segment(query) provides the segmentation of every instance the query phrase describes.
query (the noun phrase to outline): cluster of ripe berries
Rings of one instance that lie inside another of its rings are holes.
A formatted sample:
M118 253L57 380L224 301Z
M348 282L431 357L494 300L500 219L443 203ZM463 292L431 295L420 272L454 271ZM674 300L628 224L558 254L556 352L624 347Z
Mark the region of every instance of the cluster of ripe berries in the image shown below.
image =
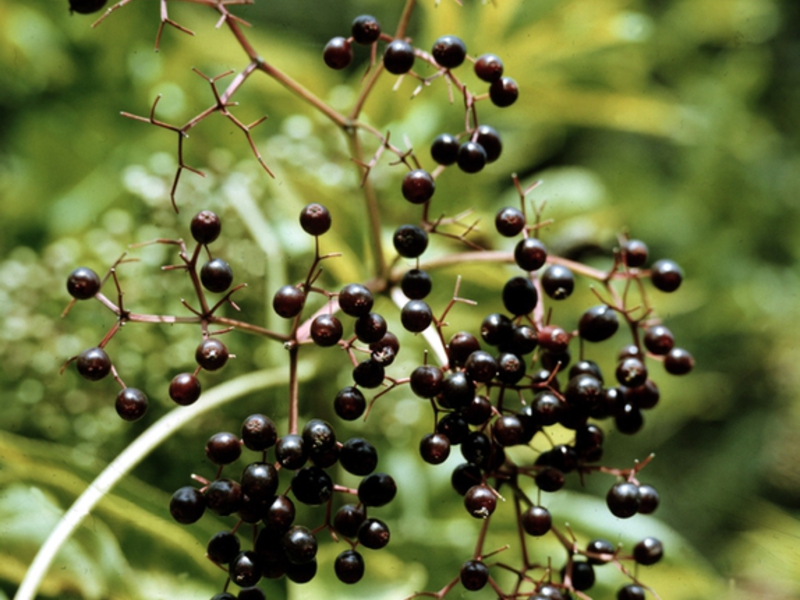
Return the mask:
M253 414L243 421L240 436L225 431L213 435L206 444L206 456L220 468L213 482L200 479L202 487L185 486L175 491L170 502L170 512L175 520L183 524L195 523L208 510L220 516L236 515L238 522L233 529L219 532L207 544L207 558L228 570L229 580L241 588L238 599L256 600L265 596L256 586L262 578L276 579L285 576L295 583L307 583L317 574L317 534L330 530L333 539L343 538L350 547L337 555L333 567L338 580L350 584L358 582L364 574L365 564L360 548L376 550L386 547L390 537L390 530L383 521L368 515L368 511L386 505L396 496L396 485L391 476L375 471L378 461L376 449L365 439L356 437L339 443L331 425L318 419L308 421L300 434L287 434L279 438L274 422L264 414ZM312 506L326 505L330 516L335 492L356 495L358 503L342 503L332 518L313 529L295 522L295 501ZM223 467L233 465L242 455L242 447L259 454L259 459L245 466L238 480L222 477ZM338 464L346 472L363 478L355 491L334 484L328 470ZM248 534L254 541L252 549L243 551L237 531L245 524L253 527ZM280 473L293 472L288 490L280 493ZM213 600L236 598L229 591L222 591ZM268 460L269 451L274 452L274 463Z
M232 268L224 259L212 257L207 246L218 238L221 232L221 221L215 213L205 210L195 215L191 222L191 235L198 244L191 258L187 258L181 267L190 271L206 292L225 293L230 289L234 276ZM195 403L200 396L202 389L198 375L200 370L215 371L222 368L228 361L230 354L225 344L216 337L207 334L197 347L195 353L197 368L192 372L184 372L175 376L169 385L169 396L175 403L185 406ZM100 381L113 371L112 362L104 347L119 328L115 327L97 347L89 348L70 360L74 360L80 375L91 381ZM96 272L86 267L79 267L72 271L67 279L67 290L74 300L85 300L93 298L100 292L103 282ZM123 385L115 371L115 377L123 386L116 399L116 409L120 417L128 421L135 421L144 416L149 404L148 398L141 390ZM197 264L203 250L208 254L208 259L197 271ZM118 306L120 322L124 322L129 315Z
M417 49L405 39L395 39L382 32L380 24L374 16L362 15L353 20L350 38L334 37L326 45L323 51L323 59L328 66L334 69L345 69L352 61L354 56L352 43L371 46L374 54L378 39L387 42L382 57L382 64L387 71L396 75L404 75L411 71L417 58L428 61L443 75L452 79L451 70L458 68L468 59L466 45L461 39L453 35L445 35L435 41L429 54ZM459 136L444 134L437 137L431 147L431 155L438 164L446 166L456 164L466 173L476 173L499 157L502 149L500 137L495 129L487 125L480 125L463 135L467 138L460 142ZM489 83L488 96L497 107L508 107L517 100L519 93L518 84L511 78L503 75L504 65L500 58L493 54L484 54L475 59L470 59L474 65L474 72L481 81Z

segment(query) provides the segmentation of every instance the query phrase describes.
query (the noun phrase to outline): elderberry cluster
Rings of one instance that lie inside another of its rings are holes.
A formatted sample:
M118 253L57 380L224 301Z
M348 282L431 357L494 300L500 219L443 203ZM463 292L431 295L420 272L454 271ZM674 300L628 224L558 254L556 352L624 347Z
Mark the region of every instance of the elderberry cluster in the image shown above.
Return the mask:
M255 587L262 578L276 579L285 576L295 583L307 583L317 574L317 535L327 529L345 539L350 547L338 555L333 564L337 578L348 584L356 583L364 575L365 563L359 547L377 550L387 546L390 536L389 528L382 520L369 516L368 511L389 504L396 494L396 485L391 476L375 471L378 461L377 451L367 440L357 437L339 443L331 425L319 419L308 420L300 434L286 434L279 438L273 420L262 414L253 414L243 421L240 436L227 432L215 433L207 442L205 452L210 461L219 467L216 477L212 482L194 475L203 487L184 486L175 492L170 502L170 512L175 520L183 524L195 523L208 510L220 516L236 515L237 523L232 529L218 532L208 542L207 555L210 560L228 570L229 581L242 588L238 598L264 598L263 593ZM292 497L301 504L327 507L325 521L311 529L295 522L296 511ZM238 479L222 477L223 468L236 462L241 456L243 446L259 455L257 460L246 465ZM362 477L356 490L335 485L329 471L338 463L345 472ZM346 502L341 504L331 522L330 515L335 493L357 496L358 503ZM239 531L249 524L253 548L242 550ZM280 492L280 473L293 472L288 491ZM214 599L234 598L229 592L224 591ZM274 452L274 463L268 460L269 451Z

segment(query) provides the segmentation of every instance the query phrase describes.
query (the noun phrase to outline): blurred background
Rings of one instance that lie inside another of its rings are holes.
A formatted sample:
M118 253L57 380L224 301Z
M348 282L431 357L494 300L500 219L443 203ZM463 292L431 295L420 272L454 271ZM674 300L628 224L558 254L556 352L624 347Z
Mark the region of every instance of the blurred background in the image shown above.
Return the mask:
M603 268L621 232L648 242L652 259L672 258L687 275L678 293L652 295L657 311L698 364L688 378L655 377L663 396L638 435L624 436L607 427L605 464L623 467L656 452L641 478L661 491L662 505L655 515L622 522L608 515L603 498L612 480L597 474L547 499L558 523L569 522L582 542L598 535L628 544L651 534L664 539L668 558L639 575L665 598L800 598L800 369L798 280L800 161L800 37L800 5L792 0L496 0L492 3L420 0L408 34L424 50L441 34L459 34L472 56L495 52L521 87L520 100L507 110L481 103L479 119L501 131L503 157L475 176L448 169L438 181L432 210L452 215L470 206L483 225L476 238L486 247L509 250L513 242L493 234L492 219L498 208L517 203L509 174L544 183L531 195L555 222L541 233L550 250ZM0 598L12 597L36 551L67 507L129 443L173 407L165 391L173 375L192 368L197 329L129 324L107 347L126 384L146 390L152 402L147 417L131 426L115 416L115 382L86 383L70 368L59 374L65 360L99 341L115 319L96 302L78 303L64 320L66 274L81 264L102 273L126 251L139 260L119 268L126 305L136 312L187 314L179 300L192 294L183 277L159 269L177 261L173 246L128 247L132 243L189 236L188 221L197 210L213 209L223 218L223 236L214 248L248 287L237 296L245 319L286 331L269 307L276 288L302 280L313 256L313 245L296 224L300 208L313 200L331 208L335 229L323 238L323 251L344 254L327 263L322 282L330 289L371 277L358 172L337 129L266 76L256 73L237 94L234 114L244 123L269 115L252 137L277 178L271 180L260 168L240 131L216 114L196 127L184 144L186 162L206 175L182 174L173 212L168 197L176 166L176 134L119 116L121 110L145 116L159 93L158 119L181 125L213 103L209 86L190 67L212 76L246 66L244 54L210 9L186 3L170 3L170 17L197 33L192 37L167 27L158 53L153 50L159 10L156 0L135 0L92 30L93 16L70 15L66 0L0 1L0 427ZM41 590L41 598L209 598L226 577L203 557L208 536L233 524L207 514L196 526L180 527L168 516L168 497L194 473L214 477L202 447L215 431L237 431L245 415L266 411L285 429L287 384L282 380L192 421L157 449L105 499L60 554ZM322 544L319 577L306 586L264 585L270 597L402 598L417 590L442 588L470 555L480 525L466 514L448 481L459 452L438 469L422 462L416 450L419 438L430 429L430 411L403 389L380 398L368 422L344 423L332 413L333 396L350 378L345 355L310 349L301 387L301 422L313 416L331 420L340 439L362 434L379 447L381 469L396 475L401 493L377 515L393 528L390 547L367 555L367 576L352 589L336 581L330 564L342 545ZM402 7L400 0L295 0L232 8L254 26L246 32L259 53L340 111L352 105L369 58L360 47L350 68L334 73L321 61L322 46L333 36L346 35L356 14L373 13L392 32ZM415 82L383 77L365 107L365 119L434 168L427 149L438 133L463 130L463 108L450 103L441 79L410 101ZM462 275L461 295L478 301L479 307L456 306L449 318L452 329L476 332L484 315L502 308L497 291L512 270L461 265L437 271L431 304L440 313ZM252 371L287 365L281 345L236 332L227 338L238 359L203 377L204 390ZM400 171L384 159L374 173L387 241L396 225L419 217L399 193ZM593 301L586 281L573 297L554 307L554 318L569 324ZM391 373L401 378L421 362L423 342L409 335ZM512 509L500 505L487 548L514 542ZM625 579L605 566L591 597L611 598ZM589 357L610 369L624 336L591 348ZM564 558L549 536L530 545L534 556ZM393 331L400 331L398 314L388 298L378 298ZM437 238L426 256L444 255L460 247ZM456 588L449 597L493 597ZM321 511L300 512L308 523L318 524ZM469 86L483 85L463 66Z

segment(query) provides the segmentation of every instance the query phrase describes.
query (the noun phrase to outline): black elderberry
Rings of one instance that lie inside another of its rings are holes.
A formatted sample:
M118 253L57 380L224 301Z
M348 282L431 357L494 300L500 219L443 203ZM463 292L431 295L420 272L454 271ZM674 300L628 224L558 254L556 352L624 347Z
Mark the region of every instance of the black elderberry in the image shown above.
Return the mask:
M448 69L452 69L461 65L464 61L466 57L466 46L460 38L450 35L445 35L437 39L434 43L432 47L431 53L434 59L440 66Z
M536 395L532 405L536 421L543 426L547 426L552 425L558 422L563 409L563 404L559 398L551 392L547 391L543 391Z
M499 210L495 217L495 225L497 232L506 237L513 237L519 234L525 228L525 216L520 210L512 207L506 207Z
M244 494L252 500L259 502L265 502L272 499L277 489L279 482L277 470L272 464L257 462L250 464L244 469L240 479L240 483Z
M652 565L660 561L663 556L663 545L658 539L648 536L635 545L633 553L635 561L639 564L647 566Z
M204 369L210 371L214 371L223 367L226 363L229 357L229 353L224 343L215 338L207 338L197 346L195 354L196 362Z
M678 289L683 279L683 273L680 267L674 261L666 259L661 259L651 266L651 280L656 288L664 292L672 292Z
M464 496L468 490L482 481L481 469L478 465L471 463L462 463L453 470L451 477L451 484L457 493Z
M440 368L433 365L423 365L416 368L412 373L410 377L410 386L413 393L422 398L432 398L439 394L444 378L443 372Z
M627 240L622 246L622 256L628 267L634 268L641 267L646 263L648 256L648 249L645 243L639 240L631 239L633 240Z
M463 442L470 433L469 425L462 412L452 412L443 416L437 424L436 429L437 433L445 435L449 441L451 445L457 445Z
M449 362L451 367L464 366L466 361L473 351L480 350L480 344L475 336L471 333L462 331L454 334L448 342L448 352ZM502 318L502 315L497 316Z
M511 337L507 343L500 346L500 351L511 353L521 357L531 353L538 346L538 333L534 327L522 324L513 327Z
M502 298L504 306L508 311L514 315L523 315L528 314L533 311L538 301L538 294L532 282L528 278L522 277L514 277L506 282L502 294Z
M204 287L208 290L215 293L220 293L226 291L230 286L233 280L233 272L229 264L218 257L207 262L201 267L200 276L201 281Z
M639 347L635 344L629 344L624 346L619 350L618 355L618 360L622 361L627 358L632 358L643 359L643 355Z
M343 468L348 472L356 475L363 476L368 475L373 472L377 465L378 457L377 452L374 446L366 440L362 438L351 438L342 444L339 456L339 461Z
M592 424L587 424L576 430L575 445L575 449L579 456L587 462L594 462L598 460L602 457L602 447L604 439L603 431L596 425Z
M366 408L366 400L361 392L356 387L348 386L338 392L334 400L334 410L339 417L345 420L355 420L362 416Z
M284 495L276 495L271 502L267 503L266 507L262 514L262 519L265 527L265 531L275 534L280 534L286 531L291 526L295 519L296 511L294 504L290 498Z
M70 0L70 11L75 13L84 14L90 14L101 10L106 4L107 0Z
M392 333L387 331L383 337L377 342L371 343L369 347L371 352L371 357L373 361L384 366L391 365L394 361L400 348L399 339Z
M619 323L615 310L608 306L603 304L591 308L585 311L581 317L579 323L579 335L584 339L590 342L599 342L607 339L614 335L618 329Z
M479 431L473 431L461 445L461 452L463 457L468 461L482 467L487 466L491 459L493 449L491 441L487 435Z
M487 163L491 163L497 160L500 156L502 152L502 142L499 134L496 129L488 125L480 125L477 130L478 132L476 142L484 148L487 156Z
M207 507L219 516L227 516L236 512L240 509L243 500L243 496L240 484L230 479L218 479L209 484L205 491L205 499Z
M96 272L91 269L84 267L79 267L72 271L67 279L67 289L69 294L74 298L78 300L84 300L94 297L100 289L102 284L100 279Z
M310 330L311 336L315 343L321 347L330 347L335 345L341 340L343 333L343 328L339 319L332 315L328 314L322 314L317 316L311 324Z
M491 382L497 374L498 365L494 357L485 351L479 350L470 354L465 363L465 371L468 377L476 382L485 383Z
M286 285L278 289L273 298L273 310L280 316L284 318L293 318L300 314L304 306L305 300L305 295L303 291L294 286Z
M647 369L644 363L641 359L634 357L630 357L622 359L616 368L616 377L618 382L622 385L628 387L637 387L642 385L646 382L648 374Z
M321 505L329 500L333 492L333 483L330 476L321 468L316 466L311 466L300 469L295 475L292 480L292 491L296 499L305 504L310 505Z
M432 281L430 275L425 271L418 269L409 269L403 276L401 283L401 289L404 295L413 300L421 300L428 296L432 288Z
M407 258L417 258L426 250L428 243L428 235L426 231L415 225L408 224L402 225L396 229L393 235L393 240L394 246L400 256Z
M589 562L575 560L572 564L571 573L572 588L578 591L584 591L589 589L595 584L595 575L593 567ZM561 570L562 581L566 578L567 567Z
M337 36L328 41L323 50L323 59L327 66L336 70L340 70L349 66L353 59L354 54L350 43L345 37Z
M474 486L468 490L464 497L464 504L469 514L475 518L484 519L488 518L495 510L497 502L494 492L485 484L480 484Z
M230 531L223 531L214 535L207 544L207 554L209 559L218 564L227 564L237 556L240 552L240 543L236 534Z
M681 348L672 348L666 355L664 359L664 366L667 372L674 375L683 375L688 373L694 368L694 359L689 352Z
M419 448L420 454L424 461L433 465L437 465L446 461L450 453L450 441L446 435L439 433L430 433L423 436L420 442Z
M414 204L423 204L431 198L435 190L435 183L433 178L430 173L422 169L416 169L407 173L404 177L402 183L402 192L405 199Z
M554 467L548 466L542 469L536 474L535 479L536 484L542 491L549 492L554 492L559 490L564 486L565 482L564 472Z
M384 318L379 313L369 312L368 314L357 317L355 324L355 333L359 341L368 344L378 342L383 338L387 331L387 324Z
M360 525L357 534L358 540L364 547L375 550L380 549L386 546L390 539L390 531L387 525L382 521L376 518L368 518Z
M507 447L516 445L521 443L524 433L523 425L520 419L517 415L509 414L498 417L492 425L492 435L495 442L500 445Z
M511 105L517 100L519 93L519 89L517 83L512 79L508 77L503 77L494 80L490 86L489 91L491 101L498 107L507 107Z
M660 497L657 491L654 487L645 484L639 486L640 500L640 504L638 512L642 514L652 514L657 509L660 502Z
M218 216L210 210L205 210L196 214L192 219L190 225L190 229L192 236L198 243L206 245L211 243L219 237L221 230L221 222Z
M641 586L634 584L629 584L620 589L617 594L617 600L645 600L646 596L646 592Z
M351 34L357 44L367 45L371 44L379 39L381 32L381 27L379 22L374 16L368 15L360 15L354 19L351 28Z
M487 421L492 415L492 405L490 399L484 396L475 395L471 403L463 409L463 413L464 417L468 424L473 425L481 425Z
M199 520L205 512L206 506L205 498L200 491L190 486L185 486L178 489L171 498L169 508L171 516L179 523L184 524L192 524Z
M480 331L482 339L488 344L494 346L500 346L509 343L513 334L513 326L509 318L504 315L498 313L494 313L486 316L482 322Z
M303 526L293 526L283 534L281 542L285 557L291 562L296 564L300 564L309 562L315 558L318 546L315 535L307 528Z
M415 56L413 47L407 42L403 40L394 40L386 46L383 57L383 62L386 70L395 75L401 75L406 73L411 70L415 61Z
M227 432L220 432L211 436L207 442L205 449L206 455L213 463L220 465L230 464L238 459L241 454L241 446L240 441L235 434Z
M519 241L515 248L514 255L515 261L519 267L526 271L535 271L542 267L545 263L547 258L547 250L543 243L537 238L528 237Z
M579 375L591 375L602 384L603 382L603 377L601 369L594 361L583 359L574 364L569 371L569 378L571 379Z
M308 457L302 437L295 434L287 434L278 440L275 447L276 457L279 463L284 467L291 470L299 469L304 465Z
M319 236L327 232L330 228L332 220L328 209L320 204L316 203L312 203L304 207L300 214L300 223L303 230L310 235Z
M241 430L241 438L245 446L249 449L255 451L262 451L271 447L276 443L277 435L275 424L269 417L261 414L253 414L246 418L243 422Z
M422 300L411 300L403 306L401 313L401 323L406 330L413 333L419 333L427 329L433 319L432 311L429 305Z
M256 587L247 588L241 589L237 597L237 600L266 600L266 595L260 588ZM262 569L262 577L265 576Z
M245 523L251 524L255 524L262 520L262 516L263 504L259 501L247 495L243 494L240 505L237 512L238 517Z
M571 407L580 409L589 410L601 403L604 391L601 383L597 378L592 375L586 374L580 374L570 379L564 391L564 396Z
M644 344L648 351L657 355L666 355L674 346L674 337L671 331L666 327L662 325L654 325L646 330L644 337Z
M442 382L441 386L440 399L443 406L455 409L464 408L470 404L475 394L475 385L463 372L457 371L447 375Z
M521 523L526 533L532 536L538 537L544 535L550 531L552 524L552 518L550 513L545 507L541 506L532 505L521 515Z
M107 376L111 369L111 361L108 355L102 348L94 347L83 351L78 355L76 363L79 374L90 381L98 381Z
M229 564L229 575L234 584L240 587L251 587L257 584L260 579L263 566L262 561L256 553L251 551L245 551L236 556Z
M359 363L353 370L353 379L356 384L362 387L370 389L380 386L384 379L385 375L385 370L383 366L370 358Z
M124 420L131 422L135 421L143 417L148 407L149 403L147 396L139 389L129 387L120 391L116 397L115 408L118 415Z
M460 146L458 151L457 162L460 169L467 173L476 173L482 170L487 162L488 157L486 151L481 145L476 142L471 141L467 141Z
M477 76L482 80L491 83L501 78L504 70L504 66L500 58L493 54L482 54L476 61L474 65L474 70Z
M454 136L446 133L436 137L431 147L431 157L439 164L447 166L456 163L460 146L458 139Z
M489 569L483 561L475 560L469 560L464 563L460 570L460 580L462 584L467 590L474 591L482 589L488 581L489 573Z
M497 366L498 368L497 377L502 383L512 385L517 383L524 377L526 369L526 363L518 355L511 353L501 353L497 358Z
M640 409L649 409L655 407L659 401L660 397L660 392L656 384L649 378L644 384L635 388L624 388L624 400L631 403Z
M366 513L365 509L362 505L350 504L345 504L335 513L333 524L336 531L345 537L352 538L356 537L360 526L366 519Z
M623 518L628 518L636 514L639 510L641 499L638 486L629 482L618 482L608 491L606 498L607 504L610 510L616 517Z
M334 568L337 578L344 583L349 584L357 583L363 576L365 569L364 560L360 553L352 549L341 552L336 558L334 562Z
M291 581L295 583L302 584L307 583L313 579L317 573L318 565L316 558L311 561L304 563L297 564L289 562L284 563L286 577Z
M640 431L644 424L644 418L640 410L632 403L627 402L618 407L614 416L615 426L620 433L631 435Z
M173 378L169 387L169 397L176 403L183 406L191 405L199 399L201 392L201 385L199 380L193 373L181 373Z
M305 449L311 453L319 453L327 451L336 444L336 438L335 433L330 424L320 419L312 419L306 423L303 429L302 434Z
M575 285L574 276L571 270L566 267L559 265L551 265L541 274L541 281L542 287L546 294L553 299L560 300L567 298L572 294Z
M358 498L365 506L372 507L378 507L386 505L393 500L397 492L396 484L393 478L389 475L385 473L374 473L364 477L358 487Z
M372 293L363 285L355 283L351 283L342 288L339 294L338 301L340 307L345 314L354 317L360 317L369 313L373 307L374 301Z

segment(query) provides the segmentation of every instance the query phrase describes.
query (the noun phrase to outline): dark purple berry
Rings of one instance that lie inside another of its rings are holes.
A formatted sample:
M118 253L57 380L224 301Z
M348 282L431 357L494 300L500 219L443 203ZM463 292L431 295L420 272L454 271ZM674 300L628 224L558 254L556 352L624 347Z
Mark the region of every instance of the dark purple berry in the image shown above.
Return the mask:
M401 289L404 295L413 300L421 300L428 296L432 288L432 281L430 276L427 272L420 269L409 269L403 276L401 283Z
M327 208L317 203L312 203L303 208L300 215L300 223L303 230L310 235L317 236L323 235L330 229L331 223L331 216Z
M218 479L209 484L205 491L205 499L207 507L216 514L222 516L227 516L236 512L241 508L243 500L243 495L240 484L230 479Z
M340 418L351 421L357 419L363 415L366 408L366 401L362 393L356 387L348 386L339 391L334 400L334 410Z
M115 408L119 416L124 420L132 422L137 420L144 416L149 404L147 396L141 391L135 388L128 387L120 391L116 397Z
M463 496L474 486L480 483L482 479L480 466L472 463L462 463L453 470L451 477L451 484L457 493Z
M528 237L519 241L515 248L514 253L515 261L519 267L526 271L532 272L537 270L545 264L547 257L547 250L543 243L537 238Z
M476 142L484 148L487 156L487 163L491 163L497 160L500 156L502 152L502 142L499 134L496 129L488 125L480 125L477 130L478 132Z
M240 552L240 543L236 534L230 531L223 531L214 535L207 544L207 554L209 559L218 564L227 564L237 556Z
M256 553L249 551L242 552L229 563L229 575L234 584L240 587L251 587L256 585L261 578L261 576L263 566L262 561Z
M364 560L360 553L352 549L341 552L336 558L334 562L334 568L337 578L344 583L349 584L357 583L363 576L365 569Z
M111 369L111 361L108 355L102 348L94 347L83 351L78 355L76 363L78 372L85 378L91 381L98 381L107 376Z
M277 438L276 426L270 418L262 414L253 414L246 418L243 422L241 429L241 438L245 446L249 449L255 451L263 451L275 445Z
M352 438L344 442L340 451L339 459L340 465L348 472L360 476L365 476L371 474L377 466L378 456L375 447L366 440L362 438Z
M327 66L336 70L340 70L349 66L353 59L354 54L350 43L345 37L337 36L328 41L323 50L323 59Z
M664 366L667 372L674 375L683 375L691 372L694 366L694 359L689 352L681 348L672 348L664 358Z
M497 363L493 356L481 349L470 354L465 364L465 371L468 377L476 382L483 383L489 383L497 374Z
M379 342L387 332L387 324L384 318L378 313L371 312L356 319L355 326L355 333L359 341L368 344Z
M358 497L362 504L369 507L378 507L386 505L394 499L397 491L396 483L392 477L385 473L374 473L364 477L358 487Z
M465 408L471 403L475 393L475 385L463 372L457 371L447 375L441 383L440 402L443 406L455 409Z
M504 66L500 58L493 54L482 54L476 61L474 65L474 70L477 76L482 80L491 83L501 78L504 70Z
M206 455L214 464L223 465L229 464L237 460L241 454L241 446L240 441L235 434L227 432L219 432L210 437L205 448Z
M460 580L462 584L467 590L474 591L482 589L488 581L489 573L489 569L483 561L473 560L469 560L463 564L460 570Z
M301 313L305 302L305 295L303 291L294 286L286 285L278 289L273 298L273 310L280 316L284 318L293 318Z
M588 562L595 565L600 565L608 563L615 553L615 547L610 541L599 538L598 539L591 540L587 546L587 552L594 555L610 555L606 558L601 558L597 556L587 556Z
M431 198L435 190L435 183L433 178L428 171L421 169L417 169L409 172L404 176L402 183L402 192L405 199L414 204L423 204Z
M360 15L354 19L351 28L351 34L357 44L367 45L371 44L379 39L381 32L381 28L380 24L376 18L370 15Z
M411 300L403 306L401 313L401 321L404 328L408 331L414 333L420 333L429 327L433 319L432 311L429 305L422 300Z
M368 314L371 310L374 303L374 299L372 293L365 286L355 283L346 285L340 292L338 299L339 305L343 312L348 315L354 317L359 317Z
M356 537L360 526L366 519L365 507L361 505L351 504L345 504L335 513L333 524L336 531L345 537L352 538Z
M548 492L554 492L559 490L564 486L565 482L564 472L554 467L548 466L539 471L535 477L536 486L543 491Z
M333 493L333 483L331 477L321 468L317 466L302 467L294 476L292 480L292 492L297 500L308 505L319 505L328 501Z
M464 497L464 504L469 514L475 518L484 519L488 518L495 510L497 501L494 493L486 484L480 484L474 486L468 490Z
M628 267L634 268L641 267L647 262L648 254L648 249L645 243L639 240L627 240L622 246L622 256Z
M444 378L443 372L440 368L433 365L423 365L416 368L412 373L410 377L410 386L413 393L422 398L433 398L439 394Z
M573 273L566 267L559 265L551 265L542 273L541 278L542 288L549 297L556 300L561 300L567 298L572 294L575 284Z
M277 440L275 450L277 461L284 467L291 470L299 469L306 463L308 456L301 436L294 434L288 434Z
M428 243L428 235L426 231L415 225L408 224L402 225L395 230L393 237L394 246L400 256L407 258L417 258L426 250Z
M538 301L538 294L532 282L527 277L515 277L507 281L503 289L502 296L503 303L506 309L514 315L523 315L528 314L533 311Z
M572 562L571 575L572 586L574 590L583 591L590 589L595 584L595 575L593 566L589 562L576 560ZM565 567L562 571L562 581L565 579L567 568Z
M487 155L486 151L481 145L476 142L471 141L467 141L460 146L458 151L457 162L460 169L467 173L476 173L482 170L487 162Z
M368 518L360 525L357 534L359 542L366 548L377 550L386 546L390 539L390 532L388 526L382 521L376 518Z
M663 545L658 539L648 536L635 545L633 553L635 561L639 564L647 566L652 565L660 561L663 556Z
M519 89L517 83L512 79L508 77L502 77L492 82L490 86L489 91L491 100L497 107L507 107L511 105L517 100L519 93Z
M220 293L226 291L230 286L233 280L233 272L229 264L218 257L207 262L201 267L200 276L201 281L204 287L208 290L215 293Z
M467 49L464 43L460 38L450 35L446 35L439 38L434 42L431 53L435 61L441 66L448 69L452 69L461 65L465 61Z
M513 237L519 234L525 228L525 216L520 210L512 207L506 207L499 210L495 218L495 225L497 232L506 237Z
M316 317L312 323L310 329L311 337L318 346L323 347L330 347L335 345L341 340L343 333L343 328L339 319L332 315L328 314L323 314Z
M70 8L71 12L82 14L90 14L101 10L106 4L107 0L69 0Z
M429 434L422 437L419 447L420 454L424 461L433 465L437 465L446 461L450 453L450 441L446 435L439 433Z
M603 304L591 308L585 311L581 317L579 323L579 335L584 339L590 342L599 342L607 339L614 335L618 329L619 325L619 321L615 310L608 306Z
M384 379L385 375L385 370L383 366L370 358L359 363L353 370L353 379L356 384L362 387L370 389L380 386Z
M317 540L314 534L307 528L303 526L293 526L284 533L281 540L281 545L284 551L284 555L291 563L300 564L309 562L315 558L318 547Z
M370 344L369 348L371 352L371 356L372 360L384 366L391 365L394 361L400 348L399 339L391 332L387 331L383 337L378 341Z
M285 569L285 574L288 579L295 583L302 584L307 583L313 579L317 573L318 565L316 558L311 561L304 563L297 564L286 561L283 565Z
M229 353L224 343L217 339L209 337L199 344L196 350L195 355L196 362L204 369L210 371L214 371L223 367L226 363L229 357Z
M662 325L656 325L647 329L644 336L644 344L648 351L657 355L666 355L674 346L674 337L671 331L666 327Z
M413 47L407 41L397 39L390 42L386 47L383 57L383 62L386 70L395 75L401 75L406 73L411 70L415 61L415 56Z
M645 589L638 585L634 584L629 584L619 590L616 596L617 600L645 600L646 596Z
M639 510L641 499L638 486L629 482L621 482L615 484L609 491L606 498L607 504L610 510L616 517L623 518L629 518L636 514Z
M645 484L639 486L640 504L638 512L642 514L652 514L657 509L660 502L660 497L657 491L654 487Z
M464 366L467 359L474 351L480 350L480 343L474 335L468 332L461 331L456 333L450 338L447 349L448 353L449 361L451 367Z
M193 373L182 373L175 376L172 380L169 387L169 397L176 403L182 406L191 405L199 399L201 392L201 385L199 380Z
M456 163L460 146L458 139L450 134L445 133L439 135L432 144L431 149L431 157L439 164L447 166Z
M621 385L628 387L637 387L642 385L646 382L648 373L645 364L641 359L633 357L629 357L620 361L616 370L616 378Z
M488 344L494 346L501 346L510 342L513 334L513 326L509 318L496 312L485 317L482 322L480 331L482 339Z
M100 279L96 272L91 269L84 267L79 267L72 271L68 277L67 282L67 290L72 297L78 300L84 300L94 297L100 289L102 284Z
M172 516L178 523L185 524L190 524L199 520L202 516L206 508L206 503L203 494L198 490L190 486L185 486L177 490L171 498L169 509Z
M683 273L680 267L674 261L666 259L661 259L651 266L651 280L656 288L664 292L672 292L678 289L683 279Z
M541 506L532 505L521 515L521 523L526 533L532 536L538 537L544 535L550 531L552 524L552 518L550 513L545 507Z
M243 493L256 502L265 502L270 501L275 494L279 481L277 471L273 465L269 463L256 462L250 464L244 469L240 478L240 482Z
M221 222L218 216L214 213L208 210L204 210L196 214L193 218L190 225L190 229L192 236L198 243L206 245L211 243L219 237L221 230Z

